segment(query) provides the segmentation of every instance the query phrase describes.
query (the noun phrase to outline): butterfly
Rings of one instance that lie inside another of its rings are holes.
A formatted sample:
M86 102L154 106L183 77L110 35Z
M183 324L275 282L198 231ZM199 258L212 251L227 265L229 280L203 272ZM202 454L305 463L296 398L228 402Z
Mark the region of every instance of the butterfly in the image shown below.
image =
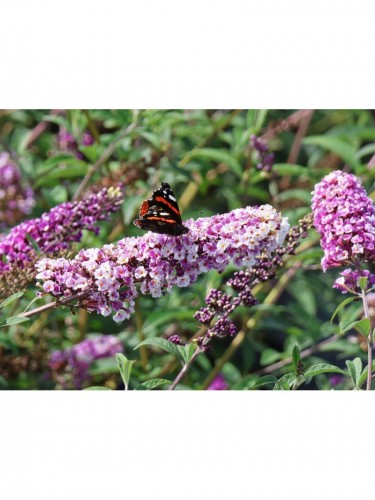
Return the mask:
M188 228L182 224L181 214L174 194L169 184L163 181L160 187L154 191L151 198L143 201L139 213L139 218L132 222L141 229L172 236L178 236L189 232Z

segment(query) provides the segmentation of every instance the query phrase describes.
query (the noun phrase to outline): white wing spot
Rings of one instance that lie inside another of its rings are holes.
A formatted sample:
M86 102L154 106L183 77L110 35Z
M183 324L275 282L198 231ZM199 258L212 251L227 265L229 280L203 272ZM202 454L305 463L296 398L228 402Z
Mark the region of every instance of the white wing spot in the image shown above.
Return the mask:
M170 199L175 202L176 200L176 198L170 194L169 193L169 197L168 195L169 199Z

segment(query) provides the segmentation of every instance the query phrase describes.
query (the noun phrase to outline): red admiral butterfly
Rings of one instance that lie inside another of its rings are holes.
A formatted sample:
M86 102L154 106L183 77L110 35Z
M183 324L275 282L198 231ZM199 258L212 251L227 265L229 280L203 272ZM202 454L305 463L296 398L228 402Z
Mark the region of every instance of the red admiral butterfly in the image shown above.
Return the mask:
M142 204L139 213L139 218L132 222L141 229L172 236L178 236L189 232L188 228L182 224L181 216L177 202L173 192L169 184L163 181L161 187L153 192L152 198L145 200Z

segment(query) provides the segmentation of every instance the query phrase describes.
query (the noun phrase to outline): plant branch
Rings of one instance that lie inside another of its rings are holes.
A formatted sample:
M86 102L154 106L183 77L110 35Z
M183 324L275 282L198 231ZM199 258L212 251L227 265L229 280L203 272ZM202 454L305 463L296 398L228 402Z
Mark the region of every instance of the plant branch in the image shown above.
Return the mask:
M46 121L41 121L41 122L37 124L31 132L26 144L27 149L31 147L32 145L45 130L50 124L50 122ZM63 112L63 110L55 109L50 112L50 116L54 116L58 115Z
M296 134L294 139L290 153L288 158L287 163L295 164L298 158L299 153L301 148L302 141L307 131L312 117L315 110L306 110L306 114L302 118Z
M305 118L311 114L311 110L299 110L285 119L279 122L275 125L267 130L260 138L266 141L266 142L283 132L295 127Z
M233 340L228 348L220 359L219 359L214 368L202 384L202 389L206 389L223 367L226 362L231 358L246 338L246 332L252 329L261 319L266 311L258 310L253 317L249 319L246 326L247 328L240 331ZM270 305L275 304L280 296L301 266L301 262L296 262L280 279L264 300L264 304Z
M202 353L203 351L204 350L199 347L197 347L196 351L195 351L190 359L187 363L185 363L181 370L176 377L171 385L168 390L174 390L181 380L184 378L188 371L190 367L198 356L198 355Z
M367 299L366 293L364 288L361 293L362 299L365 318L369 319L370 325L370 330L367 338L368 360L368 368L367 379L366 390L371 390L372 384L372 368L373 362L372 364L373 347L374 341L371 326L370 317Z
M145 336L143 330L143 326L142 315L141 310L139 304L139 296L135 301L135 319L137 332L140 344L145 340ZM139 349L140 351L141 364L144 371L146 371L148 363L148 351L146 345L141 345Z
M60 300L56 300L52 302L31 310L22 313L17 316L24 317L31 317L41 313L48 310L62 306L69 305L69 303L78 300L82 300L88 296L89 292L85 291L78 294L67 297Z
M252 375L266 375L274 372L293 362L292 356L290 357L272 364L258 370L252 373ZM325 346L331 343L339 338L337 335L333 335L333 336L305 349L300 352L300 358L303 359L309 356L314 353L319 351Z

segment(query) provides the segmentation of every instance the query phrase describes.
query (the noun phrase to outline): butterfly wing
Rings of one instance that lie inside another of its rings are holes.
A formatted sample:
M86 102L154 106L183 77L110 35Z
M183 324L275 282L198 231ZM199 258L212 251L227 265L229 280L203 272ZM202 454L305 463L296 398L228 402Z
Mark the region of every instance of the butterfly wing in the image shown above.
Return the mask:
M173 192L169 184L163 181L161 187L153 192L151 201L154 206L162 208L162 212L168 213L173 220L177 223L182 224L181 214L175 197Z
M134 221L134 224L141 229L148 230L161 234L176 236L189 232L187 227L183 226L181 216L177 202L173 192L168 183L162 182L161 187L154 191L151 198L142 203L139 214L139 218Z

